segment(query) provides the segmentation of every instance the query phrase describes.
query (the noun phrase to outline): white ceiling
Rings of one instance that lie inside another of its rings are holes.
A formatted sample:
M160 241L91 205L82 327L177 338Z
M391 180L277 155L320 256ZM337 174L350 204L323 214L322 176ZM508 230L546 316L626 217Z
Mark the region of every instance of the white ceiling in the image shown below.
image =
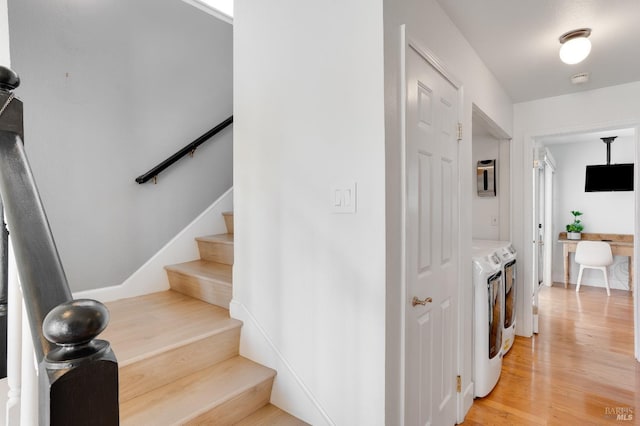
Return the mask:
M632 128L628 128L626 129L615 129L603 131L597 131L585 133L565 134L562 135L548 136L540 138L539 142L544 145L550 145L570 143L581 143L597 141L605 137L611 137L615 136L620 137L626 137L633 136L636 131Z
M640 0L437 0L511 97L514 103L626 83L640 80ZM560 44L557 37L568 31L585 27L591 28L592 51L589 57L580 64L568 65L561 62L558 55ZM590 82L580 85L573 85L570 81L570 76L582 72L590 72Z

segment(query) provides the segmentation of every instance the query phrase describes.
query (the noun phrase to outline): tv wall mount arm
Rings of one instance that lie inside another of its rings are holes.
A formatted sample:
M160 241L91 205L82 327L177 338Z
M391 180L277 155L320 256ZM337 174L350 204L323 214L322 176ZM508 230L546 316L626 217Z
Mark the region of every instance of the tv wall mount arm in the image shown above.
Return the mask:
M611 144L617 137L618 136L615 136L611 137L605 137L600 139L607 145L606 152L607 161L606 165L610 165L611 151Z

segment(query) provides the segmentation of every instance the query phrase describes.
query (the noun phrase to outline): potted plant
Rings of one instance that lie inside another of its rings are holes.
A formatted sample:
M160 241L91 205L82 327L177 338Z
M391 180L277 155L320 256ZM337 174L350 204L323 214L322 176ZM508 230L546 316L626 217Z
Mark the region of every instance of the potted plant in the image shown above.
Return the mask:
M577 218L583 214L583 213L579 211L571 211L571 213L574 217L573 223L566 225L567 239L572 240L581 240L581 233L584 228L583 223L582 225L581 221Z

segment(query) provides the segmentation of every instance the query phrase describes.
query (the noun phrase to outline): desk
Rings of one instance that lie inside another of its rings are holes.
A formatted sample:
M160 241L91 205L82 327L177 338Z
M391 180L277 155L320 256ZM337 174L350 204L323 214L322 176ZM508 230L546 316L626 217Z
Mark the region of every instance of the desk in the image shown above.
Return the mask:
M628 267L629 271L629 287L633 292L633 260L634 246L633 235L623 234L610 234L582 233L582 240L568 240L565 232L560 232L558 242L563 243L564 271L564 283L566 288L569 282L570 268L569 259L570 261L570 253L575 253L578 242L585 240L594 241L607 241L611 247L613 256L625 256L629 257Z

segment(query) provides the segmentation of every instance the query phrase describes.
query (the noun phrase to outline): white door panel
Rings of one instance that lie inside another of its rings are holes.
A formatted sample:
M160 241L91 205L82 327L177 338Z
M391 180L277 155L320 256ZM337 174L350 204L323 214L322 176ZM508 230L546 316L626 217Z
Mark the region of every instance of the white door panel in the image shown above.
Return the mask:
M406 61L406 144L405 148L406 210L406 275L407 279L406 334L406 425L443 425L454 424L456 419L457 299L458 283L458 154L457 139L458 93L456 88L447 80L421 55L408 47Z

